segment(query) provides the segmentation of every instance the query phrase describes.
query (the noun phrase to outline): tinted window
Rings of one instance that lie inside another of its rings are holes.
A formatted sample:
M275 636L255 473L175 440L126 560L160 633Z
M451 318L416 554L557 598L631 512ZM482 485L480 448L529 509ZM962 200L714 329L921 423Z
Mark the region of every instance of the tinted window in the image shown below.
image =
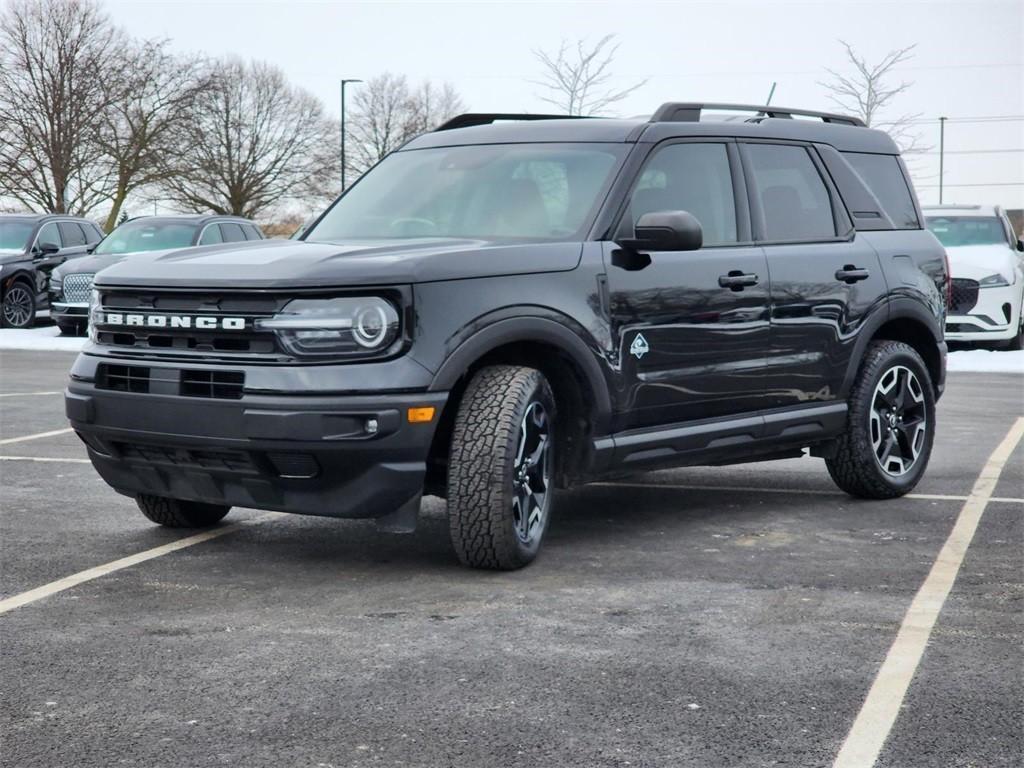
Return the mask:
M17 250L22 251L28 247L28 241L31 235L34 225L30 222L11 220L4 220L0 219L0 250Z
M800 241L828 239L836 235L831 200L826 186L806 149L802 147L764 144L748 144L747 148L754 179L755 190L760 200L765 219L766 239L774 241Z
M220 228L217 224L207 225L203 232L198 245L203 245L214 244L223 242Z
M224 242L237 242L247 240L240 225L235 223L220 223L221 234Z
M896 156L849 152L843 154L877 198L896 228L901 229L919 228L920 226L910 190Z
M61 240L59 231L56 223L51 222L43 226L37 235L36 242L37 247L45 243L54 244L61 247Z
M61 222L58 225L64 247L84 246L86 243L85 235L82 229L77 223L67 222Z
M627 148L622 144L559 144L475 145L394 152L365 175L322 217L304 239L322 241L352 238L386 239L435 237L510 238L541 240L563 240L579 236Z
M156 220L143 218L125 223L116 228L96 247L95 254L118 254L184 248L191 245L196 232L195 224Z
M737 242L735 203L727 149L724 144L685 143L669 145L657 150L641 175L630 201L630 216L633 223L642 215L650 212L684 210L695 216L702 226L704 245L710 245Z
M243 230L247 239L250 240L259 240L263 239L261 233L255 226L251 225L242 225Z
M82 226L85 233L87 243L91 245L100 241L103 236L100 230L96 226L87 224Z
M1007 244L1006 233L1000 219L995 217L926 216L926 225L945 247L951 247L975 245Z

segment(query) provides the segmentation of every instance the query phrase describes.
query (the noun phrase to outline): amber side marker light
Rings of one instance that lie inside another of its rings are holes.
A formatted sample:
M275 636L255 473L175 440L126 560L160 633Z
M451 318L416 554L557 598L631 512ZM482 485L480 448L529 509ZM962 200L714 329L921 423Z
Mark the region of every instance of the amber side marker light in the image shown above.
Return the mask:
M407 411L407 419L409 423L427 423L433 420L435 413L435 407L431 406L425 407L410 407Z

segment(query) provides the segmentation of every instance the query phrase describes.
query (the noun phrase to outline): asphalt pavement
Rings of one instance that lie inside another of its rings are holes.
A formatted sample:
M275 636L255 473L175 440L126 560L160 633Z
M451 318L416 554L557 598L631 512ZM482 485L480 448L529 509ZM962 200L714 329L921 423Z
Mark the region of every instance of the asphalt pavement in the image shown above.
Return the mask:
M243 522L223 535L109 573L0 614L0 766L466 766L471 768L533 766L832 766L915 596L931 569L988 458L1024 411L1024 378L1012 374L950 374L930 470L913 496L888 502L859 502L836 491L819 459L658 472L563 493L541 558L523 572L491 573L461 569L449 548L442 500L426 499L417 534L380 534L372 523L235 510L223 523ZM996 484L876 765L894 768L1021 765L1024 728L1024 448L1018 445ZM157 528L95 475L76 436L67 429L60 393L72 356L60 353L0 352L0 601L191 535Z

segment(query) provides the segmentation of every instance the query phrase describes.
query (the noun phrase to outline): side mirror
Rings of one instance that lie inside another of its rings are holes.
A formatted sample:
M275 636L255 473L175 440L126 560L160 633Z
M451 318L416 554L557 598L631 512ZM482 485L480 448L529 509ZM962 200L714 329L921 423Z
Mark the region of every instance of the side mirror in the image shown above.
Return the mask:
M637 251L690 251L700 249L703 243L702 227L696 217L685 211L648 212L640 216L634 227L634 239L619 239L618 244L624 248Z
M42 242L37 245L36 252L42 257L54 255L60 251L60 246L51 242Z

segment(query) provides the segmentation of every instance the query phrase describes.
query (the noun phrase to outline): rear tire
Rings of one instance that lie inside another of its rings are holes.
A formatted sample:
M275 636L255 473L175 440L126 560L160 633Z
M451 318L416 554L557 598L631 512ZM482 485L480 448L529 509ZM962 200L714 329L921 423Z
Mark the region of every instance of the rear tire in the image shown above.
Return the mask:
M0 327L19 329L26 329L34 326L36 316L35 297L32 287L23 280L19 279L12 284L3 296L0 306Z
M935 401L933 385L925 364L915 350L905 343L893 341L877 341L871 343L862 362L850 396L846 432L839 438L835 457L826 460L827 469L835 483L844 491L859 498L886 499L901 496L912 490L920 480L927 466L935 434Z
M552 514L554 487L556 409L552 391L542 372L531 368L501 365L482 369L473 377L459 404L453 428L448 469L448 513L450 537L457 556L464 565L479 568L508 570L520 568L532 562L538 553Z
M151 521L165 527L174 528L200 528L213 526L226 516L230 509L229 506L218 505L161 497L148 494L137 494L136 502L141 512Z

